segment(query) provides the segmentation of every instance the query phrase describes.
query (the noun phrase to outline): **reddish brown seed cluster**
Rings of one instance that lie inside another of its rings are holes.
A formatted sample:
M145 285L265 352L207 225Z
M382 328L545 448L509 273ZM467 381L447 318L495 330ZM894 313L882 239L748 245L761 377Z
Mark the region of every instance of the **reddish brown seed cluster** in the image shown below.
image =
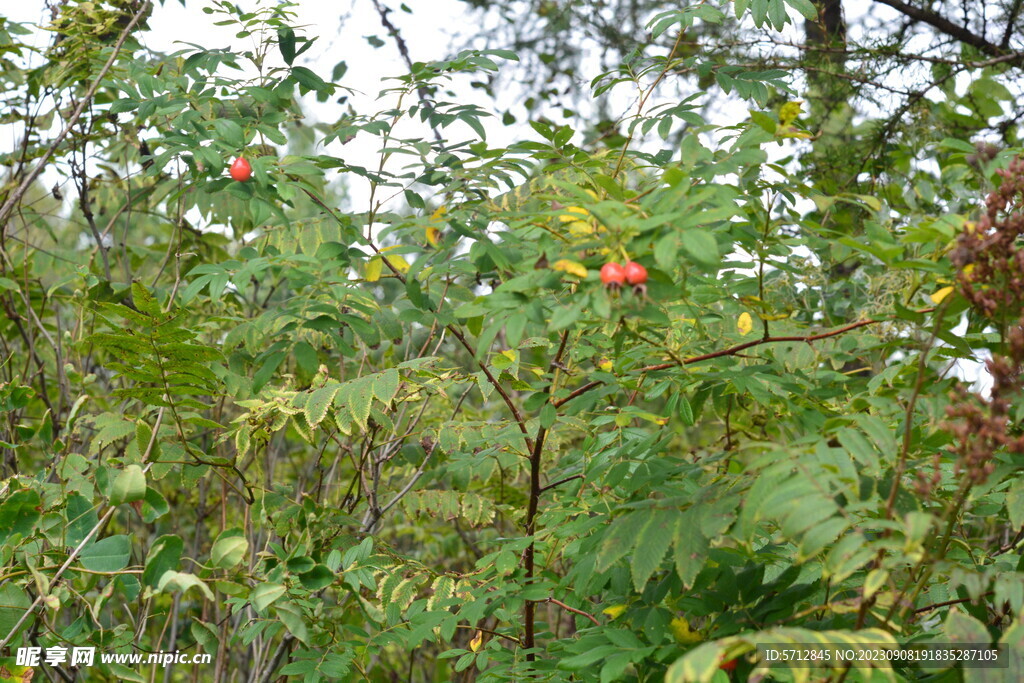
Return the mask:
M629 260L624 267L616 262L608 262L601 268L600 277L603 284L611 290L616 290L627 283L633 286L634 293L641 297L646 296L646 283L648 275L645 266Z

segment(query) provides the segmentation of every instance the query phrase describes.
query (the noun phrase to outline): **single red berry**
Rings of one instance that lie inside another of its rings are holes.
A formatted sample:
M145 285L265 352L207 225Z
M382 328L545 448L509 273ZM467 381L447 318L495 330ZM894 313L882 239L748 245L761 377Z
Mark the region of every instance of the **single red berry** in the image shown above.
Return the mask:
M609 287L617 287L622 285L626 279L626 272L624 268L616 262L609 262L602 267L600 273L600 277L603 284Z
M238 157L233 163L230 168L230 174L233 179L240 182L247 182L252 176L252 169L250 164L244 157Z
M648 276L647 271L645 267L635 262L630 261L625 265L624 274L627 282L632 285L640 285L646 283Z
M719 668L725 671L729 672L734 671L737 667L739 661L735 658L722 662L719 666Z

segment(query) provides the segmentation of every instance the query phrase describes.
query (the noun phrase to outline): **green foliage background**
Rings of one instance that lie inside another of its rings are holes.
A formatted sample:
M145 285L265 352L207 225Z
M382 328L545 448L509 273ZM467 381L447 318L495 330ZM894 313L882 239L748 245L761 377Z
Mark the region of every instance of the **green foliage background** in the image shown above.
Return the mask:
M236 54L193 45L171 56L144 51L134 36L148 26L149 3L72 1L59 6L43 67L27 68L29 28L0 17L1 123L19 125L24 144L0 158L0 637L5 648L94 646L105 652L209 652L211 662L167 668L105 664L57 673L69 680L440 681L1016 680L1024 669L1022 444L1021 211L1012 83L1021 61L974 46L930 61L930 97L913 96L878 118L865 113L846 66L808 51L800 72L693 45L730 29L777 37L824 6L804 0L740 0L651 8L646 42L605 73L586 74L594 102L613 93L630 97L634 108L602 134L600 123L557 124L538 109L523 140L499 149L486 141L499 113L446 99L451 82L492 78L518 57L508 49L466 50L440 62L414 63L381 94L381 111L351 111L334 123L301 126L302 96L344 97L344 63L327 79L296 59L311 45L286 2L247 10L216 1L205 12L255 40L256 49ZM754 656L756 643L916 643L1002 643L1011 667L997 671L844 666L769 669ZM644 288L604 289L596 273L608 260L641 262L651 275ZM971 393L956 371L985 360L995 386L983 396ZM370 167L347 162L343 145L353 137L375 140L380 154ZM238 184L225 171L239 154L252 160L253 180ZM727 122L707 114L709 101L732 103ZM702 91L663 97L692 76ZM11 657L0 675L26 681ZM1000 146L974 143L1001 126ZM894 58L890 47L873 45L877 59ZM47 191L40 172L62 180Z

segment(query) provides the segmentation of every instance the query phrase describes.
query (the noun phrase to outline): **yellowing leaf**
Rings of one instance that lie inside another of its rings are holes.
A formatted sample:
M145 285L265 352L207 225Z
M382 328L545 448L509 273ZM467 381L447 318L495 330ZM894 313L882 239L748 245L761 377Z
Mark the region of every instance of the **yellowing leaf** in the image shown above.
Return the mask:
M592 223L585 221L575 221L568 224L569 233L572 237L579 238L585 237L593 234L598 230Z
M517 355L515 350L511 349L505 350L500 352L500 353L514 363Z
M479 651L482 645L483 637L483 631L478 630L470 642L470 649L474 652Z
M598 364L599 369L606 372L610 372L613 368L613 362L606 358L602 358Z
M585 208L573 206L566 207L567 213L559 215L558 218L562 223L570 223L580 221L582 221L591 216L590 212Z
M802 112L802 101L789 101L781 106L779 112L779 123L781 127L786 127L793 123Z
M675 617L670 623L670 631L677 642L681 644L687 644L700 642L702 638L699 633L692 631L690 625L686 619L682 617Z
M972 278L972 274L976 264L971 263L964 266L962 270L963 275L965 280L970 281Z
M560 222L566 225L570 234L574 237L585 237L603 230L603 226L599 225L592 217L592 214L586 209L581 207L572 206L564 208L568 213L560 214L558 218Z
M398 272L403 273L407 272L410 268L409 264L400 254L392 254L385 257L390 265L394 267ZM397 247L393 246L391 247L387 247L381 250L382 252L386 252Z
M427 242L433 247L437 247L439 243L440 234L441 234L439 229L435 227L430 226L425 229L425 234Z
M564 272L582 278L586 278L588 273L586 267L575 261L567 259L560 259L551 266L553 270Z
M382 272L383 263L381 258L379 256L375 256L366 264L365 271L365 279L369 282L375 282L379 280Z
M788 138L809 139L814 136L810 133L800 129L795 126L784 126L780 124L776 131L775 136L781 138Z
M430 219L431 222L437 222L443 219L447 212L447 207L444 205L440 206L431 214Z
M751 315L745 311L739 317L737 323L737 328L741 335L749 334L753 329L753 323Z
M940 289L931 295L931 300L936 304L941 303L949 294L953 292L954 288L955 287L949 286Z
M622 615L627 609L627 605L613 605L602 610L602 613L606 615L611 619L615 619Z
M774 321L786 319L790 318L792 314L789 312L783 312L779 313L769 314L763 313L759 313L758 316L760 319L768 321Z

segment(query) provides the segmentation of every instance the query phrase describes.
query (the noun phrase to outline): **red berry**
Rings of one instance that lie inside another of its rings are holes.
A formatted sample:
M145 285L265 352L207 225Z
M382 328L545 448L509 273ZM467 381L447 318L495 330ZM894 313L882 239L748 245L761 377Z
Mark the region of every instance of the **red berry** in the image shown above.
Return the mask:
M725 671L729 672L734 671L737 667L739 661L735 658L722 662L719 666L719 668Z
M622 286L626 279L626 271L621 265L615 262L609 262L602 267L600 273L600 277L603 284L610 287Z
M625 277L629 284L634 285L640 285L646 283L648 276L647 271L645 267L635 262L629 261L625 266L624 271Z
M247 182L252 176L252 169L250 164L244 157L238 157L233 163L230 168L230 174L233 179L240 182Z

